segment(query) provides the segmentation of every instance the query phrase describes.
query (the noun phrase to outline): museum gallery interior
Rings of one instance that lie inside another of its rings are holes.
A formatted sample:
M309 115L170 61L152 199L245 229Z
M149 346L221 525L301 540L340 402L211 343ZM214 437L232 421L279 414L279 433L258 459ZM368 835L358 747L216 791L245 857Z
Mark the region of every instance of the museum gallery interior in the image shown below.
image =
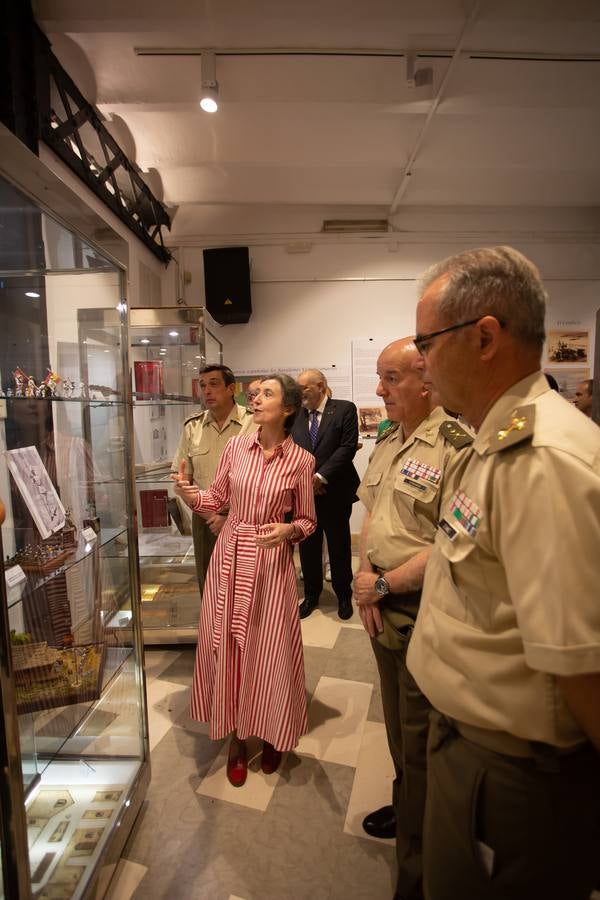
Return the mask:
M0 503L2 567L0 608L1 900L108 898L112 900L309 900L392 898L396 886L394 840L364 833L363 817L390 802L394 770L388 748L377 665L358 612L343 620L329 580L314 613L301 621L309 729L272 774L261 770L260 741L248 740L248 782L238 789L226 778L227 741L210 739L208 725L188 717L201 603L190 511L174 493L171 469L185 422L203 410L199 372L208 364L225 364L235 373L235 401L245 408L250 381L272 373L323 372L334 398L357 405L359 436L354 465L362 478L387 411L377 393L377 357L389 342L414 333L418 278L429 265L464 249L502 245L516 247L539 267L548 295L542 367L571 402L580 383L599 376L595 347L600 279L600 11L596 0L468 0L373 0L210 2L8 0L4 13L0 130ZM350 516L355 571L364 507L356 501ZM294 553L299 603L304 595L298 552Z

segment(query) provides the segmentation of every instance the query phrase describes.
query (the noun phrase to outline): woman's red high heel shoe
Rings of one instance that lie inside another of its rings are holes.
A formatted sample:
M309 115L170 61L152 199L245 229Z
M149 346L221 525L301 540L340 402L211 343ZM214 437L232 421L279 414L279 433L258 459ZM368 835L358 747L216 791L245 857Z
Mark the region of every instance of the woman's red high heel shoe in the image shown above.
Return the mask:
M273 745L266 741L263 741L263 748L261 760L261 768L264 774L273 774L278 768L281 761L282 753L275 749Z
M230 783L235 787L240 787L245 784L247 776L247 760L246 745L244 741L232 740L229 750L227 765L227 777Z

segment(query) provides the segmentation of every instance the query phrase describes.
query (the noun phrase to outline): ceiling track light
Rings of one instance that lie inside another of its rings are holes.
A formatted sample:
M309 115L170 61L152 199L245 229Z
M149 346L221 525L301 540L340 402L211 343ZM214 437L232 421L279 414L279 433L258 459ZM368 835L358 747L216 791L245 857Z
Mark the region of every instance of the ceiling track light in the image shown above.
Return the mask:
M212 113L216 112L218 108L218 83L216 79L216 60L214 52L202 52L201 57L201 91L200 106L205 112Z

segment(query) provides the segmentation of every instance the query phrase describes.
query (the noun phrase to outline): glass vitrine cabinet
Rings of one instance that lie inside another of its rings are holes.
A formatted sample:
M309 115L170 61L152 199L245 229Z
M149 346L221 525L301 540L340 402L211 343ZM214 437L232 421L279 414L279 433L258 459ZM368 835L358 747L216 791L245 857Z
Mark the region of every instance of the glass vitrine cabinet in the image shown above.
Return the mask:
M138 622L139 583L132 466L132 408L124 269L43 208L12 181L0 176L0 221L3 231L0 259L0 495L3 502L0 638L2 704L6 761L2 768L2 836L4 895L11 900L102 897L142 799L149 775L142 645Z
M131 308L129 328L132 368L132 389L134 401L134 422L136 493L140 566L142 623L145 644L192 642L196 640L200 606L200 597L195 565L190 512L174 495L170 476L172 463L186 418L202 411L198 373L207 362L222 362L222 345L205 327L205 310L200 307Z

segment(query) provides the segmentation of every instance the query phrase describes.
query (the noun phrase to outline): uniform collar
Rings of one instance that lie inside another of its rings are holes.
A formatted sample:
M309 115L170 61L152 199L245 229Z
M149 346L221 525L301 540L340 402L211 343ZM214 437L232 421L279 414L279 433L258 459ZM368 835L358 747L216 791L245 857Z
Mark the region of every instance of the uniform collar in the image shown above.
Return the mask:
M541 371L537 371L514 384L496 401L486 415L474 440L473 448L481 457L487 452L492 436L496 434L499 428L503 427L517 408L532 402L545 393L551 390L545 377Z
M403 440L403 448L409 446L417 440L430 445L434 446L436 442L441 424L449 418L441 406L434 408L430 414L416 428L407 439ZM403 430L401 436L403 438Z
M246 408L235 403L226 418L222 427L220 430L223 431L231 422L235 422L237 424L241 424L243 419L247 413ZM216 425L217 424L211 410L207 410L207 421Z

